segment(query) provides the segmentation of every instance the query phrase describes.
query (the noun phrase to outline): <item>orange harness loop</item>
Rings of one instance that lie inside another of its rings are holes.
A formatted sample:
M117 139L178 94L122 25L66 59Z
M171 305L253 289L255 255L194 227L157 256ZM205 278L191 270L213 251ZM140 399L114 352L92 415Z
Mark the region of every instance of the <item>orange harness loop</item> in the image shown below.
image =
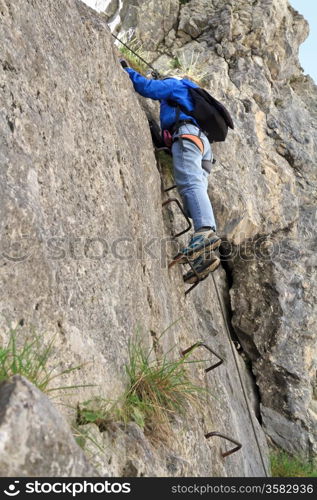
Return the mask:
M186 139L194 143L199 149L202 154L203 154L204 150L204 145L202 140L197 136L189 134L183 134L179 136L182 139Z

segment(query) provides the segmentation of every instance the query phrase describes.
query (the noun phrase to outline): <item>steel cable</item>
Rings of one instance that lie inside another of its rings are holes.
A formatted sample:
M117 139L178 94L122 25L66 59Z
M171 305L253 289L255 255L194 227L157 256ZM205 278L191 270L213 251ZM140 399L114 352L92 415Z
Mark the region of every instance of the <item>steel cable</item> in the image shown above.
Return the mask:
M224 309L222 303L218 289L213 273L211 273L218 300L223 320L234 359L239 378L242 390L247 408L252 427L261 460L265 475L265 477L269 477L267 472L265 463L256 431L252 416L251 410L242 378L239 367L235 349L232 341L227 321L225 315Z

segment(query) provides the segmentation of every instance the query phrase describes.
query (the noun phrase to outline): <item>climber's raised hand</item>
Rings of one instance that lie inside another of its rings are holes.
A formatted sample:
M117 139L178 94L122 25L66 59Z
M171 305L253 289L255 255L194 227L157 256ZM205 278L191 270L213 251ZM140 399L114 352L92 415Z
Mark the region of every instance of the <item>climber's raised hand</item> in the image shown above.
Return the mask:
M127 62L124 58L120 58L119 61L122 67L124 68L128 68L129 66Z

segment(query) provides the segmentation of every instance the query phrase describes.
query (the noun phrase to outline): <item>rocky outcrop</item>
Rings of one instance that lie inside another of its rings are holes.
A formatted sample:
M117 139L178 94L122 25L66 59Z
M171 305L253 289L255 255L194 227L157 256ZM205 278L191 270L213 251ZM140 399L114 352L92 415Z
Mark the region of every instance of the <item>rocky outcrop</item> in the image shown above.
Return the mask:
M170 10L174 2L161 0L155 14L156 25L162 27L157 37L152 16L148 22L143 14L158 3L139 1L134 4L134 18L125 17L131 2L122 2L121 23L117 27L120 36L133 33L143 44L143 50L149 49L148 58L163 72L179 66L181 71L198 75L215 96L223 100L233 114L236 128L225 143L213 145L217 160L211 177L210 190L220 231L228 241L225 251L231 287L232 325L250 362L260 391L262 421L267 435L281 447L291 452L311 457L317 454L316 415L316 289L315 229L316 225L316 87L312 79L303 73L298 60L298 48L308 34L308 22L285 0L270 0L227 2L215 0L195 0L179 2L179 10Z
M69 0L21 1L17 3L1 0L1 42L6 48L1 57L1 107L4 120L1 148L1 321L5 332L5 318L23 325L19 331L20 340L32 328L46 343L54 336L54 363L61 371L75 365L82 365L81 369L63 376L59 385L96 384L93 388L78 387L74 392L61 398L68 408L97 395L113 399L119 396L126 384L125 365L128 358L128 342L138 330L147 346L153 346L157 356L164 352L177 359L180 351L202 339L225 359L221 366L205 375L203 368L214 361L210 358L202 365L191 365L190 373L194 382L208 389L208 400L197 409L190 407L184 417L175 418L172 436L159 450L144 437L140 448L137 444L141 430L133 427L133 435L121 436L120 425L116 437L103 432L102 442L114 445L111 458L107 447L94 453L103 473L114 475L135 471L139 474L227 476L262 476L267 462L267 450L264 435L253 411L248 412L213 281L208 279L185 299L181 269L167 270L166 260L176 249L169 236L184 222L176 216L171 223L171 212L162 209L164 195L146 118L126 73L121 69L105 17L99 15L80 2ZM216 436L206 441L204 433L216 430L241 442L243 449L223 460L221 450L231 447ZM228 302L227 278L223 269L214 276L223 304ZM237 362L251 396L254 392L245 362L238 355ZM205 353L196 351L199 359L206 359ZM144 463L150 451L154 459ZM69 419L74 418L61 406ZM130 450L122 457L122 449Z
M45 395L24 378L19 376L15 376L10 380L1 383L0 388L0 477L56 477L85 477L98 476L97 472L90 464L84 454L75 441L68 425Z
M178 358L179 351L202 339L225 360L221 366L205 375L200 365L191 365L190 374L194 382L208 389L209 399L172 423L173 432L165 444L156 445L133 423L126 428L116 424L99 435L101 447L95 454L101 473L111 475L261 476L268 467L264 431L279 447L309 456L316 454L315 321L315 274L313 230L315 214L316 88L310 78L303 75L297 60L298 46L307 34L307 23L285 1L227 2L201 0L118 3L108 17L100 15L76 0L19 1L0 0L1 24L1 112L4 124L0 150L1 276L0 311L4 332L7 319L22 324L21 338L32 328L47 342L54 336L54 359L63 371L73 365L82 365L81 369L64 376L65 385L96 384L96 388L78 387L75 393L61 398L69 407L97 395L115 400L125 386L125 364L128 358L128 342L137 330L159 358L162 351ZM122 71L106 20L121 15L121 29L140 38L158 69L170 71L169 63L198 72L208 89L228 106L237 125L224 144L213 145L217 160L210 180L210 190L227 258L223 268L185 297L181 269L167 270L166 262L177 246L169 238L182 225L182 218L160 206L167 195L161 190L170 180L157 167L145 114L126 74ZM206 440L203 434L215 430L242 442L242 450L224 459L220 452L226 445L218 437ZM240 356L229 341L226 320L232 335L237 335L245 354ZM248 393L251 417L241 388L239 372ZM251 365L260 393L260 402L245 358ZM12 466L10 474L16 475L20 472Z

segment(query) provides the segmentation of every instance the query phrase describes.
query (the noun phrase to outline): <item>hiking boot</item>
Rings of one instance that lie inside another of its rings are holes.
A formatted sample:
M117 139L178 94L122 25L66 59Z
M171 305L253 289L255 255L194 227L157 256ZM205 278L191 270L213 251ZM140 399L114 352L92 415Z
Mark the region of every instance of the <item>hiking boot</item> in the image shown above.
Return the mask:
M210 273L216 270L220 264L220 260L218 256L212 251L210 251L207 258L202 255L198 256L192 263L195 270L195 273L192 269L186 273L183 277L184 281L189 284L193 284L197 282L198 278L201 280L205 279L208 275Z
M205 254L205 258L207 258L207 255L213 250L219 247L221 243L221 240L213 230L208 230L206 231L198 232L194 233L194 234L189 242L188 246L183 248L180 253L177 259L177 263L186 263L187 261L186 257L192 261L196 259L200 254Z

